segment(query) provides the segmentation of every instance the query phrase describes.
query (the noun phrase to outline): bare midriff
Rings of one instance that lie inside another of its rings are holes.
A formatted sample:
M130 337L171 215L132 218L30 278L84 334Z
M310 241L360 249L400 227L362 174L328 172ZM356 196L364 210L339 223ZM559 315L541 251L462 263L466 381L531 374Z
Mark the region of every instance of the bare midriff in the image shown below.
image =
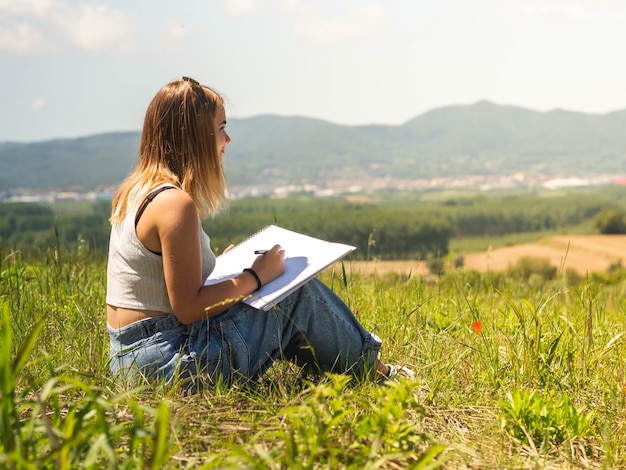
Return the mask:
M117 329L148 318L167 316L169 313L158 311L131 309L107 305L107 323L113 328Z

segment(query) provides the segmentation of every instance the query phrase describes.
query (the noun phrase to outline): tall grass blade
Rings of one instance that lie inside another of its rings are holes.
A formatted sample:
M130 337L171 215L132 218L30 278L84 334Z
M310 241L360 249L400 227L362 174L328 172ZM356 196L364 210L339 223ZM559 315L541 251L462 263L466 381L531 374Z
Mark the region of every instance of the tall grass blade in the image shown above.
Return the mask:
M12 368L14 376L18 375L27 363L34 348L45 323L46 318L43 318L37 322L30 334L26 337L25 341L21 345L13 362Z
M0 423L1 441L4 452L11 453L19 449L20 444L19 435L21 426L19 420L15 392L18 375L28 361L31 353L35 346L38 337L44 325L43 319L39 321L21 345L14 360L11 361L13 342L13 330L8 306L4 304L2 315L2 343L0 347L0 363L2 383L0 387Z
M415 470L430 470L437 469L442 467L446 460L445 458L439 458L444 451L446 450L446 446L439 444L435 444L431 446L421 454L418 460L411 468Z
M169 407L165 401L161 401L158 405L155 422L155 432L150 469L157 470L163 468L167 462L168 452L168 447L169 415Z
M13 339L13 335L8 306L4 305L2 311L2 341L0 345L0 408L0 432L2 448L2 453L10 453L16 448L16 437L13 431L13 426L17 421L17 415L15 407L14 394L16 380L11 363L11 351Z

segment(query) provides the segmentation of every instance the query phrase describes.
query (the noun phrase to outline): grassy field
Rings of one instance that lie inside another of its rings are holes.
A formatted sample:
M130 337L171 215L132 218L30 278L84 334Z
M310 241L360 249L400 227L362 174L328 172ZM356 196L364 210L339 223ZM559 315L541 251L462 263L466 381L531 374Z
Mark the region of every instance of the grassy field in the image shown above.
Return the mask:
M458 269L436 278L415 273L375 275L343 270L338 265L321 276L354 310L363 323L384 340L383 359L416 369L418 381L379 386L338 376L306 377L289 364L277 364L258 386L238 389L217 387L194 394L157 384L128 389L112 381L107 370L108 346L104 315L105 259L81 252L66 253L50 251L36 264L25 264L17 253L3 253L0 259L0 308L2 315L0 346L0 468L216 468L287 469L350 468L369 469L426 468L475 469L498 468L626 468L626 435L625 314L626 275L620 270L574 277L537 268L499 273Z

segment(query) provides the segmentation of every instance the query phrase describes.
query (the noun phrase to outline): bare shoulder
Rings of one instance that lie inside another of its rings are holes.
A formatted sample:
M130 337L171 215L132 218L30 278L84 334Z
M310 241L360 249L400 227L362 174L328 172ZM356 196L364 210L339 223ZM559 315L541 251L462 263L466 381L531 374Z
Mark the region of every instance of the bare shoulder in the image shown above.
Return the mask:
M160 193L146 206L142 216L136 227L137 236L144 246L154 252L162 252L173 246L192 244L194 240L185 238L196 236L199 223L197 209L191 197L183 191L177 190L168 190Z
M156 206L160 206L163 208L183 208L189 206L195 208L195 205L190 195L182 190L175 189L161 192L152 202Z
M151 221L153 225L163 228L168 227L175 227L182 224L187 225L191 222L197 220L198 216L196 205L190 196L185 192L181 190L168 190L161 193L151 201L151 203L146 207L145 216Z

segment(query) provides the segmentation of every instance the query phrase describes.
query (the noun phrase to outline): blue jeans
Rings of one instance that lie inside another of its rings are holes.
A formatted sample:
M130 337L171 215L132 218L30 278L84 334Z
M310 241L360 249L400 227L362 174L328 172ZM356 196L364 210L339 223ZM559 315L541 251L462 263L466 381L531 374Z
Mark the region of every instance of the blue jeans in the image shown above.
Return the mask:
M116 330L107 325L110 334L111 352L110 368L115 375L125 376L133 381L142 376L149 380L162 378L169 382L175 379L189 380L199 375L207 377L214 383L220 379L227 383L255 381L277 360L290 360L312 373L331 372L365 376L372 368L381 346L380 338L365 330L342 300L320 281L313 279L268 311L260 311L241 302L215 317L198 321L186 326L179 322L174 315L146 319Z

